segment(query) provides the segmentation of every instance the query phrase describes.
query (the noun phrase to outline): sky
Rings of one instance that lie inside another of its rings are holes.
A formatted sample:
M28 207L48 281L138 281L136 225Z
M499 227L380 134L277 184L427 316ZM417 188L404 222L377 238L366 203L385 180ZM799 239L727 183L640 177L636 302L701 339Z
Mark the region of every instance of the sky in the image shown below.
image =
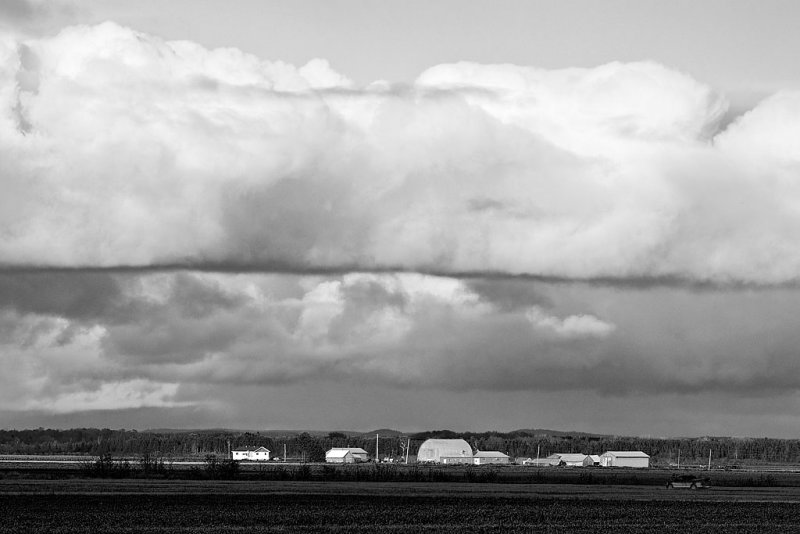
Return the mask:
M800 416L800 248L800 64L796 62L798 5L792 1L368 1L8 0L0 5L0 373L0 428L62 427L370 430L374 428L480 430L542 428L628 435L796 437Z

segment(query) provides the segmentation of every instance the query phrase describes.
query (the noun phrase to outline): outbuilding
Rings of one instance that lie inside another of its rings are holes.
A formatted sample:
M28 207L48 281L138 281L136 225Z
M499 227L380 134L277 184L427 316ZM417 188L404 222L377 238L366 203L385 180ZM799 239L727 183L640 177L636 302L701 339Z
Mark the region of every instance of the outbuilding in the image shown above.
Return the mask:
M587 455L583 462L584 467L601 466L601 457L598 455Z
M269 461L271 451L262 446L260 447L248 447L240 448L231 451L233 461L234 460L261 461Z
M557 458L552 458L548 457L546 458L539 458L533 459L529 458L523 461L522 465L528 466L541 467L548 467L557 466L560 460Z
M583 467L585 459L587 455L578 453L557 453L549 456L558 460L557 465L561 465L569 467Z
M602 467L619 467L648 468L650 456L641 451L607 451L600 457Z
M349 463L368 462L368 454L364 449L358 448L333 448L326 452L326 463Z
M417 461L421 463L460 464L473 464L473 458L472 449L464 439L427 439L420 447L417 454Z
M510 456L498 451L476 451L472 458L475 465L500 464L511 464Z

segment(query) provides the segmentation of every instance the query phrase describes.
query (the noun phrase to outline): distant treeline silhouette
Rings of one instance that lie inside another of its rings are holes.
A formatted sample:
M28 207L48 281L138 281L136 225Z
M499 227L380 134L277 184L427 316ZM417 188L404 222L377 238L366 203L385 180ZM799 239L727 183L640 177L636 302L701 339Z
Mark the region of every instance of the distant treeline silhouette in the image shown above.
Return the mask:
M292 461L324 461L325 450L335 447L360 447L375 455L375 434L348 435L340 432L318 435L302 433L279 436L268 433L215 430L188 432L140 432L135 430L82 428L65 430L40 428L27 430L0 430L0 454L122 456L148 455L172 458L202 458L212 453L226 458L228 450L249 446L264 446L272 451L272 457L283 457L284 453ZM743 463L800 463L800 440L791 439L714 437L690 438L659 438L600 436L577 433L573 434L545 435L527 431L467 433L440 430L401 436L380 436L380 458L400 459L405 453L405 446L410 439L410 457L414 457L420 444L427 438L463 438L476 450L499 450L513 457L535 457L538 451L541 458L553 453L568 453L601 454L608 450L641 450L651 455L651 463L664 465L677 462L679 453L681 464L706 464L710 450L714 465Z

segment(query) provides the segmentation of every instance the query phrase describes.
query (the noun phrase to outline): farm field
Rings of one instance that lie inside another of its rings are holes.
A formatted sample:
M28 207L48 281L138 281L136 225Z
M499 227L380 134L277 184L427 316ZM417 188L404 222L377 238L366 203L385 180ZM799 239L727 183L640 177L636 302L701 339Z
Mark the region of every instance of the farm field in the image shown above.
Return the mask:
M633 533L655 531L664 533L693 531L745 533L758 532L800 532L800 488L717 488L696 492L668 490L661 487L540 484L392 483L249 481L96 480L70 479L66 480L1 480L0 487L1 533L45 532L82 533L141 532L160 533L213 532L395 532L588 532L609 531Z

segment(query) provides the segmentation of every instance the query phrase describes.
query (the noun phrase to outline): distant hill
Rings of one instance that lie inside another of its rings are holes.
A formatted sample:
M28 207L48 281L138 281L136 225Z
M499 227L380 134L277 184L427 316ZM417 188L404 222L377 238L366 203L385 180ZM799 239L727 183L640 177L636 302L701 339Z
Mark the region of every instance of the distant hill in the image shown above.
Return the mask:
M446 439L467 436L480 436L495 435L501 437L520 437L529 436L533 437L586 438L608 438L614 436L607 434L601 434L570 430L570 431L537 428L519 429L507 432L490 431L474 432L459 432L447 429L426 431L411 433L393 429L383 428L366 432L349 430L329 430L277 429L273 430L235 429L216 428L212 429L176 429L160 428L141 431L156 434L185 434L189 433L202 434L238 434L251 433L273 438L279 438L296 436L300 434L307 434L314 437L326 437L331 434L341 434L348 437L359 438L367 438L374 437L376 433L382 437L412 436L416 439L442 438Z
M366 432L349 430L310 430L296 429L292 430L284 429L271 430L237 429L226 429L222 428L208 429L180 429L159 428L155 429L147 429L142 431L143 433L164 434L186 434L190 433L201 434L217 434L221 433L232 434L238 434L251 433L273 438L295 436L301 434L306 434L316 437L326 437L330 434L342 434L348 437L374 437L376 433L383 437L395 437L408 435L408 433L392 429L384 428Z
M379 429L368 432L358 434L359 436L368 437L372 436L373 437L377 434L383 437L393 437L409 435L407 433L396 430L383 428L384 429Z
M547 429L520 429L507 432L490 431L478 432L458 432L444 429L438 430L420 432L412 434L412 437L416 439L446 439L474 437L484 437L495 436L503 438L534 437L555 437L568 439L575 438L599 439L613 437L614 436L574 431L563 431Z
M180 434L195 433L199 434L228 433L233 433L248 432L244 430L222 428L190 429L179 429L157 428L155 429L147 429L141 430L142 433L163 434Z
M563 431L548 429L519 429L507 433L510 434L519 434L517 435L527 434L537 436L550 436L561 437L568 436L591 437L596 437L600 438L605 437L612 437L612 435L606 434L589 433L577 431Z

